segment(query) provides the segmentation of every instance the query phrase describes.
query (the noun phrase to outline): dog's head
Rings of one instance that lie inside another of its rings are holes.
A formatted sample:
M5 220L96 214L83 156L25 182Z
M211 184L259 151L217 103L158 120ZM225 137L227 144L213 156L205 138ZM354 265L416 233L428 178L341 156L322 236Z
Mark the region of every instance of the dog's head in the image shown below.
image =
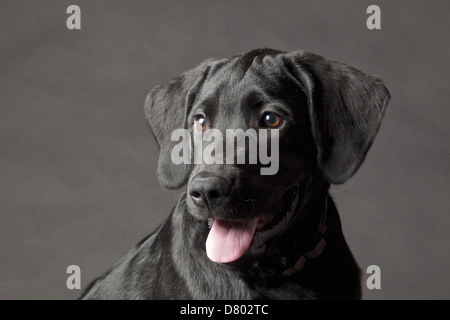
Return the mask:
M212 226L206 245L208 256L216 262L231 262L264 246L265 241L284 231L289 224L298 204L300 191L313 179L322 179L333 184L340 184L348 180L360 166L377 133L389 98L389 93L380 80L345 64L326 60L320 56L302 51L290 53L269 49L259 49L232 58L208 60L165 85L156 87L148 96L145 105L145 113L160 149L158 164L158 180L167 188L178 189L187 183L187 205L192 216L198 221L209 221ZM246 140L244 158L239 160L239 138ZM173 158L182 154L182 161ZM211 156L207 162L204 158L205 154ZM245 136L235 137L240 132Z

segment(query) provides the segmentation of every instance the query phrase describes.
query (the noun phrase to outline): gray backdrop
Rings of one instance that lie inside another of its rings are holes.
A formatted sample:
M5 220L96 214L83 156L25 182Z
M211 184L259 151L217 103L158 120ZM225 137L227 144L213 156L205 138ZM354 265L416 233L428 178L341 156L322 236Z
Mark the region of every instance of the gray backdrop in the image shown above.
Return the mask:
M449 1L135 1L34 1L0 1L0 298L60 299L77 297L81 291L66 289L66 267L73 264L81 266L83 288L166 218L179 192L166 192L156 182L157 147L144 120L142 108L146 94L151 88L192 67L208 57L224 57L262 46L288 50L306 49L335 60L340 60L377 75L384 80L393 97L374 145L359 172L345 185L333 187L332 192L339 208L347 240L363 270L373 263L381 267L381 290L364 290L365 299L411 299L450 298L449 165L450 160L449 125ZM81 31L69 31L66 27L66 7L77 3L81 8ZM381 6L382 30L366 29L366 9L371 3Z

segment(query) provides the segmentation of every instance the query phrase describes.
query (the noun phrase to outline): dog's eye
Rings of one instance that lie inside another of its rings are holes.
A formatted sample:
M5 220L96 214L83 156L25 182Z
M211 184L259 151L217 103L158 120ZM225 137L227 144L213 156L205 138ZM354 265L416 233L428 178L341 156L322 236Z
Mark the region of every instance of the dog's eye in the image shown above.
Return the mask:
M206 118L202 115L197 115L195 118L195 123L199 131L205 131L207 128Z
M283 120L280 116L273 112L265 112L261 120L261 125L262 127L275 128L279 127L283 122Z

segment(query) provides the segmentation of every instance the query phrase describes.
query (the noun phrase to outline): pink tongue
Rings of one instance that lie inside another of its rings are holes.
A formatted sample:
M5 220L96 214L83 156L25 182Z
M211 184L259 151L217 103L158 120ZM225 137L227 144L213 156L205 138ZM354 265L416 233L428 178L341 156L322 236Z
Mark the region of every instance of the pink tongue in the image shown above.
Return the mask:
M236 260L241 257L250 246L254 235L257 223L257 218L243 222L233 222L216 219L209 233L206 243L206 249L207 255L212 261L220 263L227 263Z

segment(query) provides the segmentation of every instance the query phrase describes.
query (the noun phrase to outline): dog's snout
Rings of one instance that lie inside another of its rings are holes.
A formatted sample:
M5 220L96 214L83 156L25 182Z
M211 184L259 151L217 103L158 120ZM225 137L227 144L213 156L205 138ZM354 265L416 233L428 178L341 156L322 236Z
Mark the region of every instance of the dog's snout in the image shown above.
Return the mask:
M210 210L223 204L228 197L230 193L230 182L226 179L220 177L214 176L208 177L197 177L192 180L189 187L189 194L194 203L199 207L206 207Z

